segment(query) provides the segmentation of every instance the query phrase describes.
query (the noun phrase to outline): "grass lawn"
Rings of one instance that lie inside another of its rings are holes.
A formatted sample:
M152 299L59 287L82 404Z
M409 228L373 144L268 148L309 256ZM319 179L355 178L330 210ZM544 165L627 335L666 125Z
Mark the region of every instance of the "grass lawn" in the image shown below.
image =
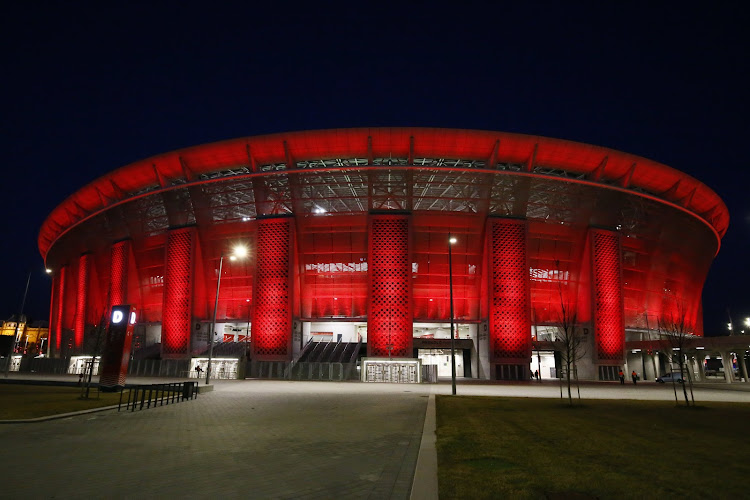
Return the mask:
M90 399L80 399L81 387L41 386L19 384L0 384L0 420L9 419L25 419L71 412L117 404L119 400L119 393L100 393L98 400L96 388L90 388Z
M724 496L735 487L744 488L750 459L750 446L745 438L747 425L750 420L750 405L738 403L707 403L697 408L676 407L673 402L614 400L583 400L582 405L569 408L558 400L511 398L436 396L439 492L440 498L606 498L713 498Z

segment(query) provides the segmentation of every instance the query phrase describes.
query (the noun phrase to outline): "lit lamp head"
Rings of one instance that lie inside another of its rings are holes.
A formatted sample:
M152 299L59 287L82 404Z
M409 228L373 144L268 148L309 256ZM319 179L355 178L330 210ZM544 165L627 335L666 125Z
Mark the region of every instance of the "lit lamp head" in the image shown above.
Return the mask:
M45 271L48 274L52 274L53 270L49 268L46 268Z
M230 256L230 260L244 259L248 254L248 248L242 245L238 245L233 248L233 252Z
M449 239L449 243L451 244L455 244L457 241L458 240L454 237L452 237Z

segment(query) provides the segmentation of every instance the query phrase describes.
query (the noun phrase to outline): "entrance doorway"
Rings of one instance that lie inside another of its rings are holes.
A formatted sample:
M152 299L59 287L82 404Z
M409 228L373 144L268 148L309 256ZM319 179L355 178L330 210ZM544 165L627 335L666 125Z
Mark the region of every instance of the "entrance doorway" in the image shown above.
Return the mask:
M451 362L451 354L450 349L418 349L418 357L421 361L423 365L437 365L437 373L438 377L452 377ZM464 349L455 349L456 377L464 377Z
M554 351L532 351L532 357L530 365L530 370L533 375L537 369L539 371L540 379L552 379L556 378L556 369Z

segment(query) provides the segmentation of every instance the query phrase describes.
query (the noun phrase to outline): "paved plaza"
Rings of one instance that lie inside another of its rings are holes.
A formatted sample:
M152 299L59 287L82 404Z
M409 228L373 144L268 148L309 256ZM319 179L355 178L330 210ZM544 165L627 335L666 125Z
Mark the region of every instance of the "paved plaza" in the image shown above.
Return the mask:
M213 392L203 393L196 400L130 413L108 410L34 424L6 424L0 426L0 463L13 465L13 475L0 485L0 498L218 498L340 498L409 499L416 470L417 483L435 483L426 488L414 487L426 499L435 491L436 465L434 447L422 443L423 427L427 438L434 437L434 404L427 405L432 394L450 394L450 383L413 385L246 380L216 382ZM560 398L559 385L552 382L492 383L466 381L458 385L458 395L514 396ZM636 386L605 383L585 383L580 390L583 398L650 399L674 399L672 387L650 383ZM749 384L714 384L696 389L696 401L750 401ZM131 383L165 382L161 379L130 379Z

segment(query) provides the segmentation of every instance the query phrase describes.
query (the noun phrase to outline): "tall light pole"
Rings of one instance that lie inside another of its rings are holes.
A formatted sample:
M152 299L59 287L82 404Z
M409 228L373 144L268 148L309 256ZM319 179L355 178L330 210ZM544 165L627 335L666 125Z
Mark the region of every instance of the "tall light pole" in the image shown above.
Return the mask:
M206 374L206 386L209 382L210 376L214 342L214 338L219 297L223 264L223 260L225 256L223 251L220 258L220 262L218 275L213 319L209 333L209 356ZM234 260L246 257L248 252L246 247L239 245L233 248L233 253L229 255L230 260Z
M453 237L452 238L449 231L448 249L449 265L449 291L450 313L451 348L451 367L452 389L452 395L456 395L456 374L455 351L454 320L453 288L452 283L452 245L456 243L457 239Z

